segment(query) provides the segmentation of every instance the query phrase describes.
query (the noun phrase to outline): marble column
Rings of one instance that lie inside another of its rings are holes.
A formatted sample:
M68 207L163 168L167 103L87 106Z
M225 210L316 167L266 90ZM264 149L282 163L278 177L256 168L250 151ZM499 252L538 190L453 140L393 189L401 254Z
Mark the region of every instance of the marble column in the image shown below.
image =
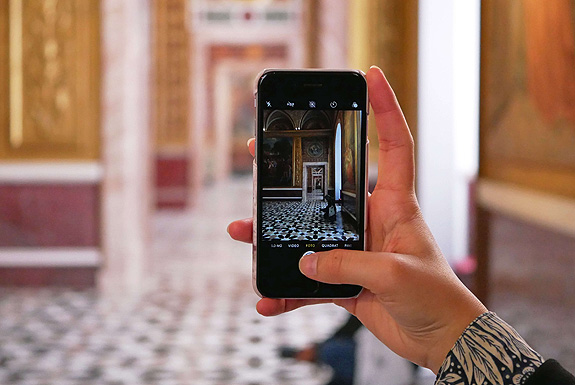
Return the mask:
M142 286L142 279L147 269L150 213L152 208L151 139L149 117L150 95L150 5L148 1L136 0L101 0L102 38L102 141L102 158L104 169L102 209L102 241L104 261L97 283L103 292L136 293Z

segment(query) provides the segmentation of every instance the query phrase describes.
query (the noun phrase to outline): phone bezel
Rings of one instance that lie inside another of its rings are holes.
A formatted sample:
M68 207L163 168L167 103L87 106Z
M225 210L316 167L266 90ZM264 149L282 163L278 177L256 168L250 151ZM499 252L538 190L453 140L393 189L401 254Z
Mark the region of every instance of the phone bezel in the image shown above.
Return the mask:
M254 290L260 297L302 299L350 298L358 296L363 288L354 285L355 292L351 295L341 295L334 291L329 295L318 296L313 293L296 297L284 295L280 293L267 293L262 291L258 282L258 244L261 231L261 219L262 211L259 207L261 189L257 166L261 155L260 137L264 132L259 128L263 126L262 118L264 108L260 108L264 99L261 84L268 76L294 76L298 80L297 87L309 78L316 79L325 79L332 83L339 75L348 79L344 81L356 81L361 79L363 89L360 95L351 95L361 103L360 110L365 113L362 119L359 149L364 144L363 156L360 161L361 170L364 174L364 182L360 188L358 195L362 201L363 210L361 223L363 227L363 251L367 247L367 211L368 177L368 151L367 124L369 109L369 103L367 89L367 83L363 72L355 70L295 69L266 69L260 73L256 80L255 100L256 114L255 130L256 144L254 164L254 195L253 255L252 274ZM350 109L337 108L338 111Z

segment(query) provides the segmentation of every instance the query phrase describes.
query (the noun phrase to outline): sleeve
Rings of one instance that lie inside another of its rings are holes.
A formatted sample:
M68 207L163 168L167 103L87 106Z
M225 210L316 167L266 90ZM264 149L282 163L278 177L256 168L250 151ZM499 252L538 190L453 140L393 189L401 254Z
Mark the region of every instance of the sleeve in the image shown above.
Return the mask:
M470 324L460 337L446 357L437 375L436 385L460 384L467 385L475 384L480 385L510 385L529 384L528 380L543 364L543 358L530 347L518 333L509 325L492 312L488 312L481 315Z
M549 359L542 364L525 383L525 385L575 385L575 377L561 366L558 362L552 359Z

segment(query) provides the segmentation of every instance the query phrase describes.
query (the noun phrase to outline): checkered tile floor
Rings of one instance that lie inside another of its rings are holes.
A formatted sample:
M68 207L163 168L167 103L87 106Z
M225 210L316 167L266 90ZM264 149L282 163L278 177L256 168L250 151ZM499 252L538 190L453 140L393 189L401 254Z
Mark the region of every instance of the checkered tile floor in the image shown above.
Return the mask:
M19 289L0 290L0 384L53 385L259 385L320 385L326 383L330 375L329 369L279 358L278 347L285 345L302 347L325 338L347 317L345 311L332 305L322 305L306 308L277 317L266 318L256 314L255 305L258 299L251 286L251 246L231 241L225 230L229 220L251 216L251 199L235 199L251 195L251 179L210 188L192 212L164 212L156 215L153 232L154 238L150 271L141 294L129 298L120 292L108 296L92 291L76 291L60 289L25 290Z
M251 246L232 241L224 230L231 219L251 216L251 199L236 199L251 196L251 179L211 187L200 199L195 210L183 213L163 212L156 215L153 230L154 239L146 285L140 294L128 297L123 293L100 294L94 291L76 291L60 289L24 290L0 289L0 384L43 385L276 385L325 385L330 374L327 369L278 358L277 349L284 344L299 347L325 339L346 317L346 312L334 306L324 305L299 309L295 312L272 318L261 317L254 310L257 298L252 289L250 276ZM529 302L522 298L498 296L491 307L509 321L543 356L557 358L569 371L575 371L575 329L572 309ZM386 380L395 378L395 373L385 373Z
M109 306L93 292L76 292L64 290L20 291L3 291L0 311L3 316L0 322L0 384L243 384L322 384L329 376L329 372L312 366L278 358L277 347L284 344L302 346L326 334L341 316L334 307L311 308L278 318L266 319L255 314L253 296L248 293L249 284L240 279L223 288L213 279L203 290L196 293L183 293L168 289L150 292L135 302L116 308Z
M337 212L335 220L326 220L321 209L327 206L327 203L320 200L316 200L304 202L298 201L291 201L272 200L263 202L263 240L270 240L286 241L295 240L355 241L359 240L359 235L352 225L345 220L341 212Z

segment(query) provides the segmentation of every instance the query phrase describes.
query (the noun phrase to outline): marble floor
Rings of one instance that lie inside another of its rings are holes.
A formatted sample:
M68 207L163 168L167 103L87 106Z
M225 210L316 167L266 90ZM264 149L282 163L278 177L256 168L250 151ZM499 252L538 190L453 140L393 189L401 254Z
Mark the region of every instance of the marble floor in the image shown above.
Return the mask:
M277 241L309 240L320 241L355 241L359 240L359 236L352 224L347 221L339 210L332 220L325 219L323 210L328 204L320 200L312 200L307 202L286 200L270 200L263 202L263 239Z
M207 188L198 199L196 208L188 212L162 211L154 217L150 271L146 279L146 286L139 295L128 297L118 292L107 298L94 290L80 291L60 289L0 289L0 384L51 385L261 385L324 385L331 374L327 368L280 358L277 349L283 345L299 347L322 340L346 319L345 311L328 304L305 308L278 317L264 318L255 312L256 297L251 286L251 246L231 241L225 230L230 220L251 216L251 178L234 180ZM545 356L558 358L569 370L575 370L573 311L546 304L528 302L523 298L499 296L492 308L509 321ZM385 384L397 384L398 370L395 364L385 375ZM427 374L418 384L432 384L434 379ZM390 358L383 356L378 362L392 362Z
M251 180L231 180L224 185L213 185L203 192L195 209L185 213L165 211L157 214L154 220L151 270L146 280L146 288L136 297L124 298L120 292L107 299L94 291L77 291L61 289L3 289L0 293L0 384L57 385L96 384L119 385L151 384L195 385L322 384L328 380L331 372L326 368L279 358L278 347L284 345L302 347L327 337L347 315L343 310L331 305L311 307L274 318L261 317L255 310L257 298L251 287L251 246L231 241L225 229L232 219L247 217L251 214Z

